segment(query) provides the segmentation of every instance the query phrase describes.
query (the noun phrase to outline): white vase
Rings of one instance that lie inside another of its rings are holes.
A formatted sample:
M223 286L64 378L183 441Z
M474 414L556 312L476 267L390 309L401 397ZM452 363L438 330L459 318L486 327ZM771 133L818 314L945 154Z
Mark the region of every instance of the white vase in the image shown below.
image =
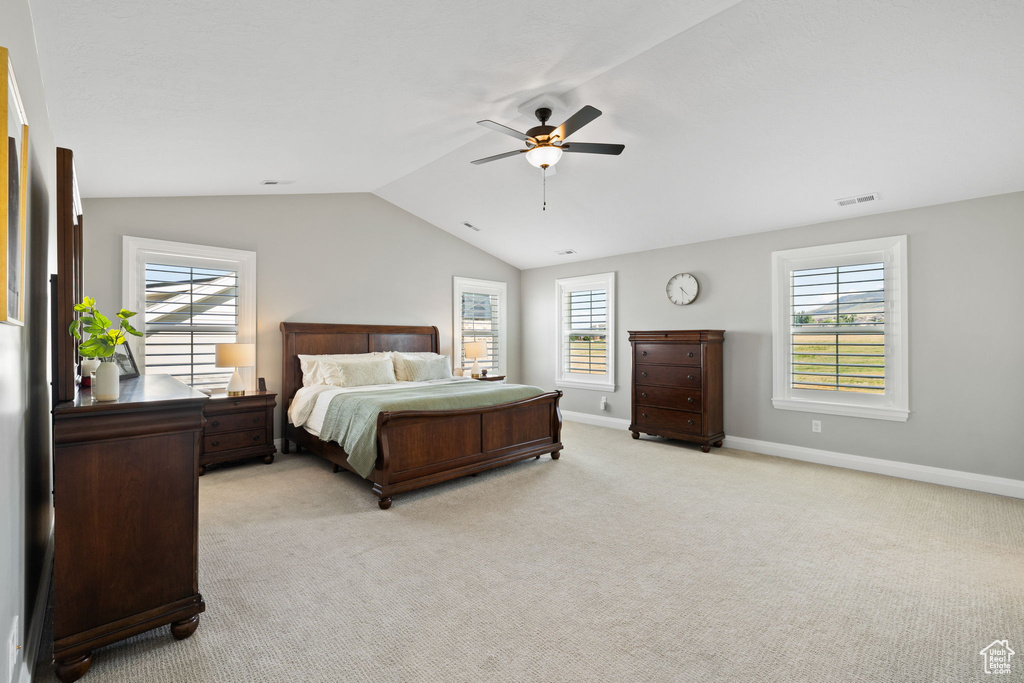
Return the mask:
M104 359L96 370L94 379L92 385L92 398L98 401L116 401L119 397L119 371L117 365L110 359Z
M89 379L88 385L91 386L91 378L101 363L100 359L92 358L83 358L81 364L82 380Z

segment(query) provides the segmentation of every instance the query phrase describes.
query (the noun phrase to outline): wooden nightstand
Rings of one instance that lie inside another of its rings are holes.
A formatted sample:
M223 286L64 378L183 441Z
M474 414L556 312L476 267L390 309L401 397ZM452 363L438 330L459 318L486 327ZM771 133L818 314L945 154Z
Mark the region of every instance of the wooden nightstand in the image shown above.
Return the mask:
M203 442L203 449L200 455L198 472L201 477L205 473L207 464L261 457L267 465L273 463L276 450L273 437L273 417L276 393L257 391L240 396L214 395L205 403L203 412L206 419Z
M498 376L485 376L474 378L480 381L492 381L497 382L505 380L506 376L504 375L500 375Z

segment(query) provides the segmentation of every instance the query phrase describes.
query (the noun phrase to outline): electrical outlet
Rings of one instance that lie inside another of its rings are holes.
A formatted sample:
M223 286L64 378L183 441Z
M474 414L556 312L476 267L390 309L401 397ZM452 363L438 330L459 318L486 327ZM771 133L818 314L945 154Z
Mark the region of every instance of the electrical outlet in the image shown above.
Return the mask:
M600 402L600 409L603 411L607 410L607 397L602 396Z
M19 615L14 615L8 640L8 681L15 681L15 673L17 669L19 649Z
M812 420L812 432L817 433L821 433L822 429L820 420Z

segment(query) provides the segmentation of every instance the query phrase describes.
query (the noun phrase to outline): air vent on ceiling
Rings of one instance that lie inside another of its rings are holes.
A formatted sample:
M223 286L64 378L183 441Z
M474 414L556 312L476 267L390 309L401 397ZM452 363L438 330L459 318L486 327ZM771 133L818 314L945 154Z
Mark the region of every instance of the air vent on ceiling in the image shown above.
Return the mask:
M575 249L566 249L565 250L561 250L554 252L556 255L563 256L567 256L574 255L578 253Z
M836 200L837 204L842 207L879 200L879 193L872 193L866 195L844 198Z
M292 184L296 181L292 180L276 180L270 179L272 180L265 180L258 183L261 185L283 185Z
M474 231L480 232L480 228L477 227L468 222L463 222L462 225Z

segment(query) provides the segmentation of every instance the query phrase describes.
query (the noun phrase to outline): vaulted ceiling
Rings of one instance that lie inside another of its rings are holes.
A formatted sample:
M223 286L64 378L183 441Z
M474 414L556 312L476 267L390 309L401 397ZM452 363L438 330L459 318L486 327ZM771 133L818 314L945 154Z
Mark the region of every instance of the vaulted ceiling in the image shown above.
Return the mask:
M1024 46L1024 4L1016 0L861 0L855 3L815 0L656 0L487 1L437 0L400 3L164 0L160 2L33 0L32 5L51 121L58 144L75 150L86 197L347 192L369 191L521 268L564 262L554 251L575 248L577 260L853 216L1024 190ZM555 124L586 103L605 112L573 139L626 144L622 157L565 155L547 181L548 210L542 212L542 173L518 157L472 167L470 160L518 148L515 140L475 125L485 117L524 130L537 123L520 106L542 95L556 96ZM843 209L834 199L879 191L879 201ZM295 182L271 187L258 185L265 178Z

